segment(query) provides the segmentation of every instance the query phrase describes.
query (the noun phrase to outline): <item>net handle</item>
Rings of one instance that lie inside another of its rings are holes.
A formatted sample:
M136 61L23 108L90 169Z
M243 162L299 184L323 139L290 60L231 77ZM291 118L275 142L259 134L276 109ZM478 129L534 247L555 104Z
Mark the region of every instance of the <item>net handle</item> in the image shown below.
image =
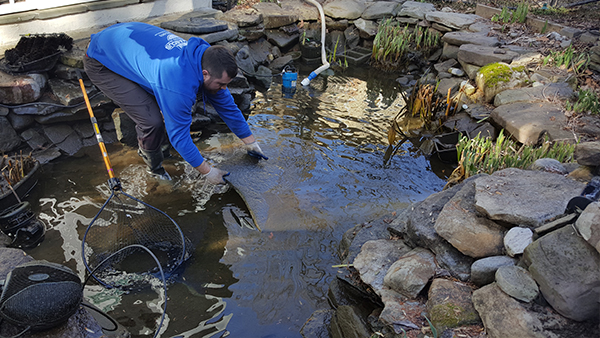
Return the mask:
M102 137L100 131L98 124L93 112L86 90L83 81L80 70L76 69L77 76L82 92L90 118L92 123L96 138L98 142L109 177L111 180L115 179L115 175L109 157Z

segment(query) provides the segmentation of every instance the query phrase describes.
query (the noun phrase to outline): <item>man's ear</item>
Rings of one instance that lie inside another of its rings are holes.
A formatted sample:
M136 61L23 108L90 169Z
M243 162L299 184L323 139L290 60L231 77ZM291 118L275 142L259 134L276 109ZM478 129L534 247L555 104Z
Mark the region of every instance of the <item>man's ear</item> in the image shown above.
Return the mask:
M204 78L206 78L207 74L209 77L210 75L208 71L203 69L202 71L203 77Z

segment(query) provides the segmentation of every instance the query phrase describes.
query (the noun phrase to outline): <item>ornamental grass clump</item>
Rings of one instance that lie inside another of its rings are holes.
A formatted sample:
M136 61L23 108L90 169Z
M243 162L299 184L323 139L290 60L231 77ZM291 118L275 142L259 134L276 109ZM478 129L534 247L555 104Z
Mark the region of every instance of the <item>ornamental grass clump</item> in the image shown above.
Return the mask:
M543 66L550 65L560 68L563 68L578 74L586 70L590 61L590 57L589 53L584 52L578 53L574 50L571 45L564 50L559 52L551 51L542 61Z
M568 99L566 102L566 109L578 113L586 113L594 115L600 114L600 104L599 99L597 95L593 90L580 90L577 94L578 98L576 102L572 104Z
M573 162L574 158L573 154L575 149L575 144L571 144L566 142L551 142L546 135L541 145L537 147L533 146L523 145L519 146L509 138L504 136L503 129L494 143L491 138L478 136L472 139L462 136L457 146L459 166L455 171L463 172L462 178L464 179L480 173L484 173L491 174L496 171L508 168L516 168L525 169L529 167L537 160L541 158L552 158L557 160L562 163Z
M406 64L407 60L406 56L417 51L427 55L439 46L440 42L440 38L438 34L434 33L428 29L417 26L410 29L408 25L403 26L392 18L388 18L379 25L378 32L374 39L372 54L371 58L373 66L385 70L395 70L400 68Z

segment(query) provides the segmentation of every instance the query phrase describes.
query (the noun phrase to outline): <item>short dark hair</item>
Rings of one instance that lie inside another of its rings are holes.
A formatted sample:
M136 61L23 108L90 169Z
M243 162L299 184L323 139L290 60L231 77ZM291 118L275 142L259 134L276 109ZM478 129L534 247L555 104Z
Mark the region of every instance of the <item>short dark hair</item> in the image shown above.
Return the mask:
M233 55L230 50L223 46L216 45L218 46L211 46L207 48L202 57L201 65L203 70L207 70L211 75L220 78L224 70L230 78L234 78L237 76L238 70L237 64Z

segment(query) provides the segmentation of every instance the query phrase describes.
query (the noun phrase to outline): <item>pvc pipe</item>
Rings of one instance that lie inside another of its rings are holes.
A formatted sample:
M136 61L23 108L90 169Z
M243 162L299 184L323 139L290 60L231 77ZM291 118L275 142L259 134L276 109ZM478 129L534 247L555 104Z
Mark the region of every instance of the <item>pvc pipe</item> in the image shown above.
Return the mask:
M318 68L310 73L311 74L300 83L304 86L307 86L310 82L314 78L323 71L329 68L330 66L326 59L325 44L325 37L326 31L325 16L321 4L314 0L305 0L308 2L316 6L318 9L321 19L321 53L322 61L323 65Z

